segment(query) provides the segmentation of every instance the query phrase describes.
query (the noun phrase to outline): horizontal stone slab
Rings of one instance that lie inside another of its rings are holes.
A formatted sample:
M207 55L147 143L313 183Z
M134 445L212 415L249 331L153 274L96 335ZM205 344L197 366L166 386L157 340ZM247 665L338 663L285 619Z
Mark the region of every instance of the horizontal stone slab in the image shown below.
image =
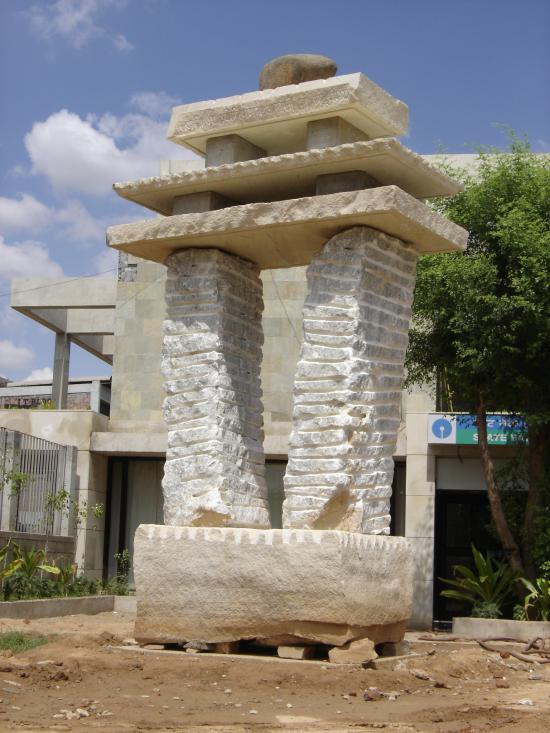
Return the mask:
M107 232L107 242L109 246L149 260L164 262L172 252L186 248L217 248L256 263L263 269L308 265L313 255L335 234L356 226L367 226L391 235L412 246L421 253L464 250L467 240L466 231L395 186L385 187L265 203L253 203L209 212L169 216L110 227Z
M174 198L185 195L213 191L238 203L248 203L314 196L316 179L319 175L336 174L352 171L362 171L373 177L380 185L396 185L416 198L423 198L454 195L462 189L461 184L425 162L423 158L393 139L380 139L257 159L209 168L190 170L179 173L114 184L113 188L118 195L164 215L172 215Z
M192 640L219 642L272 637L294 638L311 642L341 645L357 638L369 637L376 641L396 641L402 638L412 605L412 553L406 538L356 534L337 531L287 530L141 525L136 532L134 547L134 570L138 602L135 636L141 642L171 643Z
M309 121L337 116L354 126L368 138L383 137L406 134L408 126L408 106L392 96L363 74L356 73L322 80L316 80L214 100L203 101L174 107L168 131L168 139L204 155L206 151L206 142L209 138L236 133L271 155L306 149L306 129Z

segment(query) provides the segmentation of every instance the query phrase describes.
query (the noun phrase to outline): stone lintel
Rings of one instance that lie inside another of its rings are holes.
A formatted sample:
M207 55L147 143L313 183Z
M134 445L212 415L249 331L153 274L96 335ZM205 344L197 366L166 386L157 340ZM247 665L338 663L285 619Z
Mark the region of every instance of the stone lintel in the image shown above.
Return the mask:
M461 251L465 247L467 239L466 231L393 185L374 188L299 199L242 205L215 211L158 218L111 227L107 233L108 246L162 263L174 251L189 248L217 248L256 263L261 268L291 267L308 264L329 238L346 229L357 226L368 226L386 233L412 245L419 252Z
M174 197L199 192L214 191L239 203L248 203L298 198L315 194L316 177L361 170L377 181L379 185L396 185L416 198L454 195L462 189L461 184L430 165L421 157L393 139L380 139L314 150L239 162L234 164L189 171L115 184L114 189L118 195L163 214L170 216Z
M204 191L195 193L181 195L174 198L172 214L177 215L191 213L200 213L225 208L229 206L233 206L235 202L228 198L212 191Z
M224 135L224 136L209 138L206 142L206 167L213 167L266 157L266 151L250 142L239 135L235 134Z
M307 127L309 122L325 117L341 117L368 138L385 137L405 134L408 127L408 109L406 104L395 98L361 73L321 79L214 100L203 101L174 107L168 131L168 138L201 154L206 154L207 140L215 136L237 134L273 155L306 149Z
M324 195L348 191L360 190L367 188L371 188L381 185L371 176L363 171L350 171L336 174L326 174L319 176L316 180L316 195Z
M319 149L338 146L344 144L368 140L368 136L356 127L341 117L330 117L311 121L307 123L306 144L306 150Z
M375 643L402 639L412 604L412 555L408 540L400 537L381 537L333 531L285 530L141 525L136 532L134 558L137 599L136 639L142 642L178 642L198 639L213 643L279 636L296 637L306 642L342 645L354 639L370 637Z

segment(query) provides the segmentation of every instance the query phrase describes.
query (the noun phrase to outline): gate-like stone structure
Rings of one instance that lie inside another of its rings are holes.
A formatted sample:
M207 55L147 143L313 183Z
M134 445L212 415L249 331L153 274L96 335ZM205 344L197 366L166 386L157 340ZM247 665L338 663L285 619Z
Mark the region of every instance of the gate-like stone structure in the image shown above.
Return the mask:
M405 355L418 254L463 250L468 233L428 208L421 199L455 194L460 186L393 139L407 131L408 108L361 74L334 76L335 64L324 57L298 56L271 61L261 73L261 91L173 108L168 137L205 157L205 168L115 185L117 193L163 216L110 228L107 244L128 253L166 264L168 270L162 365L166 392L164 414L169 434L164 482L165 526L140 525L135 538L134 570L138 597L136 639L159 642L260 640L264 643L320 643L341 645L366 636L376 642L402 639L412 602L412 556L405 538L389 537L391 489ZM308 292L304 307L304 339L295 379L293 424L285 483L282 530L270 529L264 467L260 374L262 299L260 269L308 265Z

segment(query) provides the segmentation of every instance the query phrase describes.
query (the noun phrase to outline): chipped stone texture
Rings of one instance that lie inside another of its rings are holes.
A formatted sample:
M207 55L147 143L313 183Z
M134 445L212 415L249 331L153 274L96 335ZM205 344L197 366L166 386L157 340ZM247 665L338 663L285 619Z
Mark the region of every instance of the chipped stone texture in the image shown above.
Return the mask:
M250 202L297 198L314 194L317 178L326 175L334 176L349 171L365 173L382 186L393 184L417 198L455 195L462 189L462 184L427 164L424 159L393 139L380 139L238 162L230 165L190 170L114 184L114 190L120 196L165 215L179 212L172 210L175 197L214 190L233 200ZM322 193L335 192L326 190Z
M262 268L290 267L308 264L330 237L345 229L360 225L370 226L410 243L421 252L456 251L465 248L468 232L394 186L379 187L289 200L241 205L210 212L177 215L114 226L107 231L108 245L144 258L163 262L172 251L192 247L219 248L256 263Z
M392 458L400 419L400 397L414 286L417 254L398 240L365 227L356 227L333 237L313 260L308 269L308 291L303 312L303 344L295 378L293 424L289 445L289 458L284 483L283 528L337 529L368 534L389 533L390 516L389 509L394 466Z
M398 641L403 637L412 602L412 558L408 540L400 537L382 537L331 531L270 530L206 527L182 527L141 525L136 532L134 561L137 595L136 639L141 642L169 643L197 639L212 643L286 635L303 639L308 643L344 644L355 639L367 637L375 642Z
M224 98L197 102L173 107L167 138L202 154L206 154L206 143L209 138L236 133L271 155L306 150L306 130L308 122L324 117L341 117L360 131L368 138L384 137L406 134L408 127L408 107L360 72L326 79L316 80Z
M297 84L318 79L325 79L335 76L337 69L336 63L328 57L315 54L288 54L276 58L266 63L260 72L259 85L260 90L271 89L292 84Z
M168 445L163 483L165 523L172 525L230 525L257 527L269 527L263 446L263 428L260 374L262 341L261 316L263 308L262 286L258 270L253 264L216 250L191 250L172 255L167 261L166 304L162 365L166 394L163 411L168 430Z

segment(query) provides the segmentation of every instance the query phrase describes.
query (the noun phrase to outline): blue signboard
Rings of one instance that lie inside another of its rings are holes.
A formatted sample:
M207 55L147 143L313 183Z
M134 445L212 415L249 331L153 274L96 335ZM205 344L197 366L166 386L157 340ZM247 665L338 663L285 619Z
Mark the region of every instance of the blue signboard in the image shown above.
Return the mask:
M430 414L428 422L428 443L433 444L478 445L477 419L475 415L465 414L454 414ZM487 415L487 435L489 444L498 445L511 445L525 442L527 429L524 419L520 416L500 414Z

